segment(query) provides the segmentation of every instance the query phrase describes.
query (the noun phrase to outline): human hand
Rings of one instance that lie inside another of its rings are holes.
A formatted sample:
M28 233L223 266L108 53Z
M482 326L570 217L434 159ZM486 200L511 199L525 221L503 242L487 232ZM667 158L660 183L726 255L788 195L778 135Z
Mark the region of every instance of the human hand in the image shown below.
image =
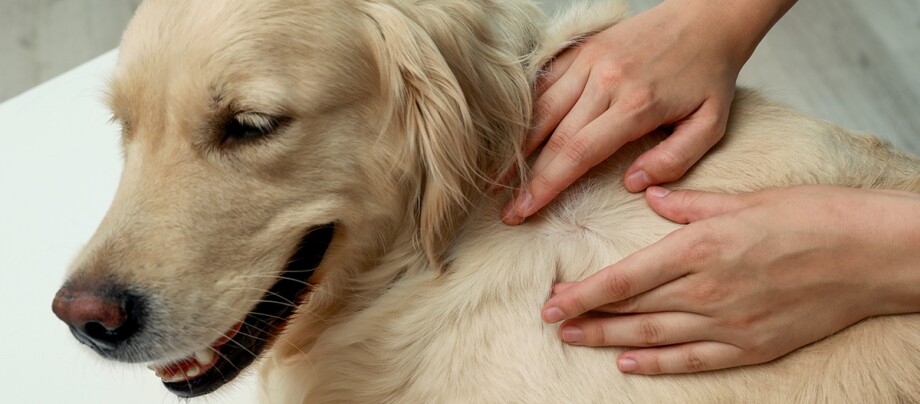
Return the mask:
M610 156L626 143L637 139L663 125L669 126L674 132L667 139L638 157L626 171L625 182L628 191L640 192L650 185L677 180L723 137L738 73L764 34L793 2L788 0L760 0L727 2L671 0L612 27L565 51L552 63L538 84L535 124L528 138L525 152L528 156L545 143L532 168L531 180L503 211L503 220L509 224L519 224L544 206L579 177ZM757 12L760 7L769 11Z
M617 363L622 372L645 374L697 372L766 362L832 334L869 316L920 311L920 225L920 196L904 192L863 190L826 186L810 186L766 191L738 196L649 188L646 197L653 209L667 219L688 224L667 237L580 282L557 284L542 311L543 320L553 323L565 320L560 327L560 338L574 345L638 347L622 353ZM614 315L577 317L589 311Z

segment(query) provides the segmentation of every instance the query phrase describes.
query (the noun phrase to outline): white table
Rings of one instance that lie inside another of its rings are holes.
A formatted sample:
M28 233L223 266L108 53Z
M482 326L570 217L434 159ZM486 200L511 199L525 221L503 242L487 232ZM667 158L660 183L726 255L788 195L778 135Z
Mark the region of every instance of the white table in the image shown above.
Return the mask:
M84 242L89 239L108 207L116 189L121 167L117 128L108 122L110 114L102 103L107 76L116 61L116 52L112 51L26 93L0 105L0 322L0 402L5 404L38 403L58 404L73 403L113 404L170 403L179 401L165 390L151 371L140 365L127 365L106 361L79 344L51 311L51 300L64 278L67 267ZM251 374L194 403L254 403L255 389Z

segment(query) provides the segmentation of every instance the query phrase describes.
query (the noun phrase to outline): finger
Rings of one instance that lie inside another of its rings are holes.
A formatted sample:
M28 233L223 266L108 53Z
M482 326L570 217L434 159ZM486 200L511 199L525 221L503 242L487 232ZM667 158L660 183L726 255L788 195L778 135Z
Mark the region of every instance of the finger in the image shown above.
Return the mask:
M691 305L682 298L681 290L685 285L680 281L686 278L682 277L658 287L627 299L599 306L590 311L594 313L615 314L633 314L672 311L693 312L697 307ZM553 288L551 297L564 292L577 285L576 281L556 284Z
M734 211L750 206L754 202L754 198L749 196L723 194L688 190L672 191L659 187L649 187L646 193L646 200L655 212L665 218L678 223L686 224L702 220Z
M525 144L525 156L532 154L544 141L575 105L584 91L587 82L588 74L576 68L570 68L568 72L535 101L534 121L533 126L529 132Z
M677 123L674 132L662 142L640 155L627 170L625 177L625 185L630 192L639 192L651 185L674 181L680 178L709 150L720 141L724 134L727 121L728 110L718 103L708 100L687 118Z
M622 372L649 375L699 372L745 365L756 363L751 361L745 351L738 347L725 343L709 341L702 341L657 348L651 348L628 351L621 354L617 361L619 368Z
M708 317L697 314L682 312L664 312L660 313L605 317L585 317L568 320L561 325L559 334L563 341L570 344L588 346L653 347L705 340L710 336L706 333L713 328L713 321Z
M532 167L532 171L536 172L546 167L559 153L564 152L568 144L578 135L584 135L583 129L596 120L610 108L609 99L605 98L594 90L587 88L570 112L565 117L552 132Z
M555 295L559 293L562 293L576 284L576 282L561 282L556 284L555 284L552 289L551 295Z
M556 152L549 151L551 155L543 156L549 150L544 150L532 171L532 178L521 195L508 210L516 218L505 221L510 224L518 224L536 212L593 167L611 155L629 140L630 136L636 133L646 133L649 129L649 118L623 117L612 110L608 111L586 126Z
M685 275L688 271L679 260L678 255L673 253L683 247L680 232L675 232L656 243L626 258L614 265L603 269L580 282L552 297L546 302L542 310L543 321L552 323L576 317L603 305L628 299Z
M580 50L578 46L567 49L551 60L545 65L538 78L535 90L534 97L539 98L546 90L552 86L562 77L563 77L574 63Z
M684 294L683 291L687 286L682 280L687 278L681 277L669 282L648 291L623 300L602 305L593 309L591 312L611 314L629 314L663 312L673 311L690 312L695 312L699 307L692 306L683 298Z

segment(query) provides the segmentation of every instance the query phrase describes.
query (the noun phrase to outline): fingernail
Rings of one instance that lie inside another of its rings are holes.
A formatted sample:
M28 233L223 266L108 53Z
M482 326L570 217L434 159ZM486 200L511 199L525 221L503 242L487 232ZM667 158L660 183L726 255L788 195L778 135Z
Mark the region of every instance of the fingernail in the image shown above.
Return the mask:
M638 365L635 361L631 359L624 358L618 360L618 367L621 372L628 373L634 372L638 369Z
M543 316L545 321L549 323L555 323L560 321L564 319L564 314L560 308L556 307L550 307L544 311Z
M580 342L583 338L583 333L581 329L577 327L573 326L567 326L562 328L562 338L564 342L569 343L576 343Z
M626 184L627 187L630 191L635 192L641 191L651 185L651 180L647 173L643 170L638 170L632 174L627 177Z
M670 190L665 188L656 186L652 186L647 189L647 193L654 197L659 198L663 198L669 195L671 192Z
M515 201L515 214L522 218L526 217L531 208L533 201L532 195L527 190Z

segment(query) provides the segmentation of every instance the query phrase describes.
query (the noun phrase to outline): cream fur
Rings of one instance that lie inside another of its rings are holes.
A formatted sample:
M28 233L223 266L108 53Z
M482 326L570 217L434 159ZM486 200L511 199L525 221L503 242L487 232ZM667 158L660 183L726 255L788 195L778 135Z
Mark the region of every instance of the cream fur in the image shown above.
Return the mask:
M620 183L627 163L663 136L649 136L624 148L522 227L501 225L498 212L508 192L489 192L490 182L526 165L520 153L532 109L531 88L542 66L565 47L626 17L619 1L580 2L548 24L533 5L524 0L232 0L219 2L147 0L127 31L112 88L113 111L125 127L126 170L113 208L73 268L77 277L102 271L153 295L157 335L138 347L150 360L181 356L207 344L244 315L271 284L305 228L335 221L340 227L313 282L318 285L264 361L261 374L266 400L278 403L311 402L920 402L920 315L873 318L766 365L689 375L650 377L621 375L614 362L619 350L572 347L559 342L555 325L544 324L538 315L554 281L580 279L661 238L678 227L652 213L640 196L628 193ZM920 191L920 162L868 136L854 134L767 101L750 91L738 92L725 139L673 188L742 192L786 185L821 183ZM208 128L226 107L290 116L290 125L261 142L230 149L215 148Z

